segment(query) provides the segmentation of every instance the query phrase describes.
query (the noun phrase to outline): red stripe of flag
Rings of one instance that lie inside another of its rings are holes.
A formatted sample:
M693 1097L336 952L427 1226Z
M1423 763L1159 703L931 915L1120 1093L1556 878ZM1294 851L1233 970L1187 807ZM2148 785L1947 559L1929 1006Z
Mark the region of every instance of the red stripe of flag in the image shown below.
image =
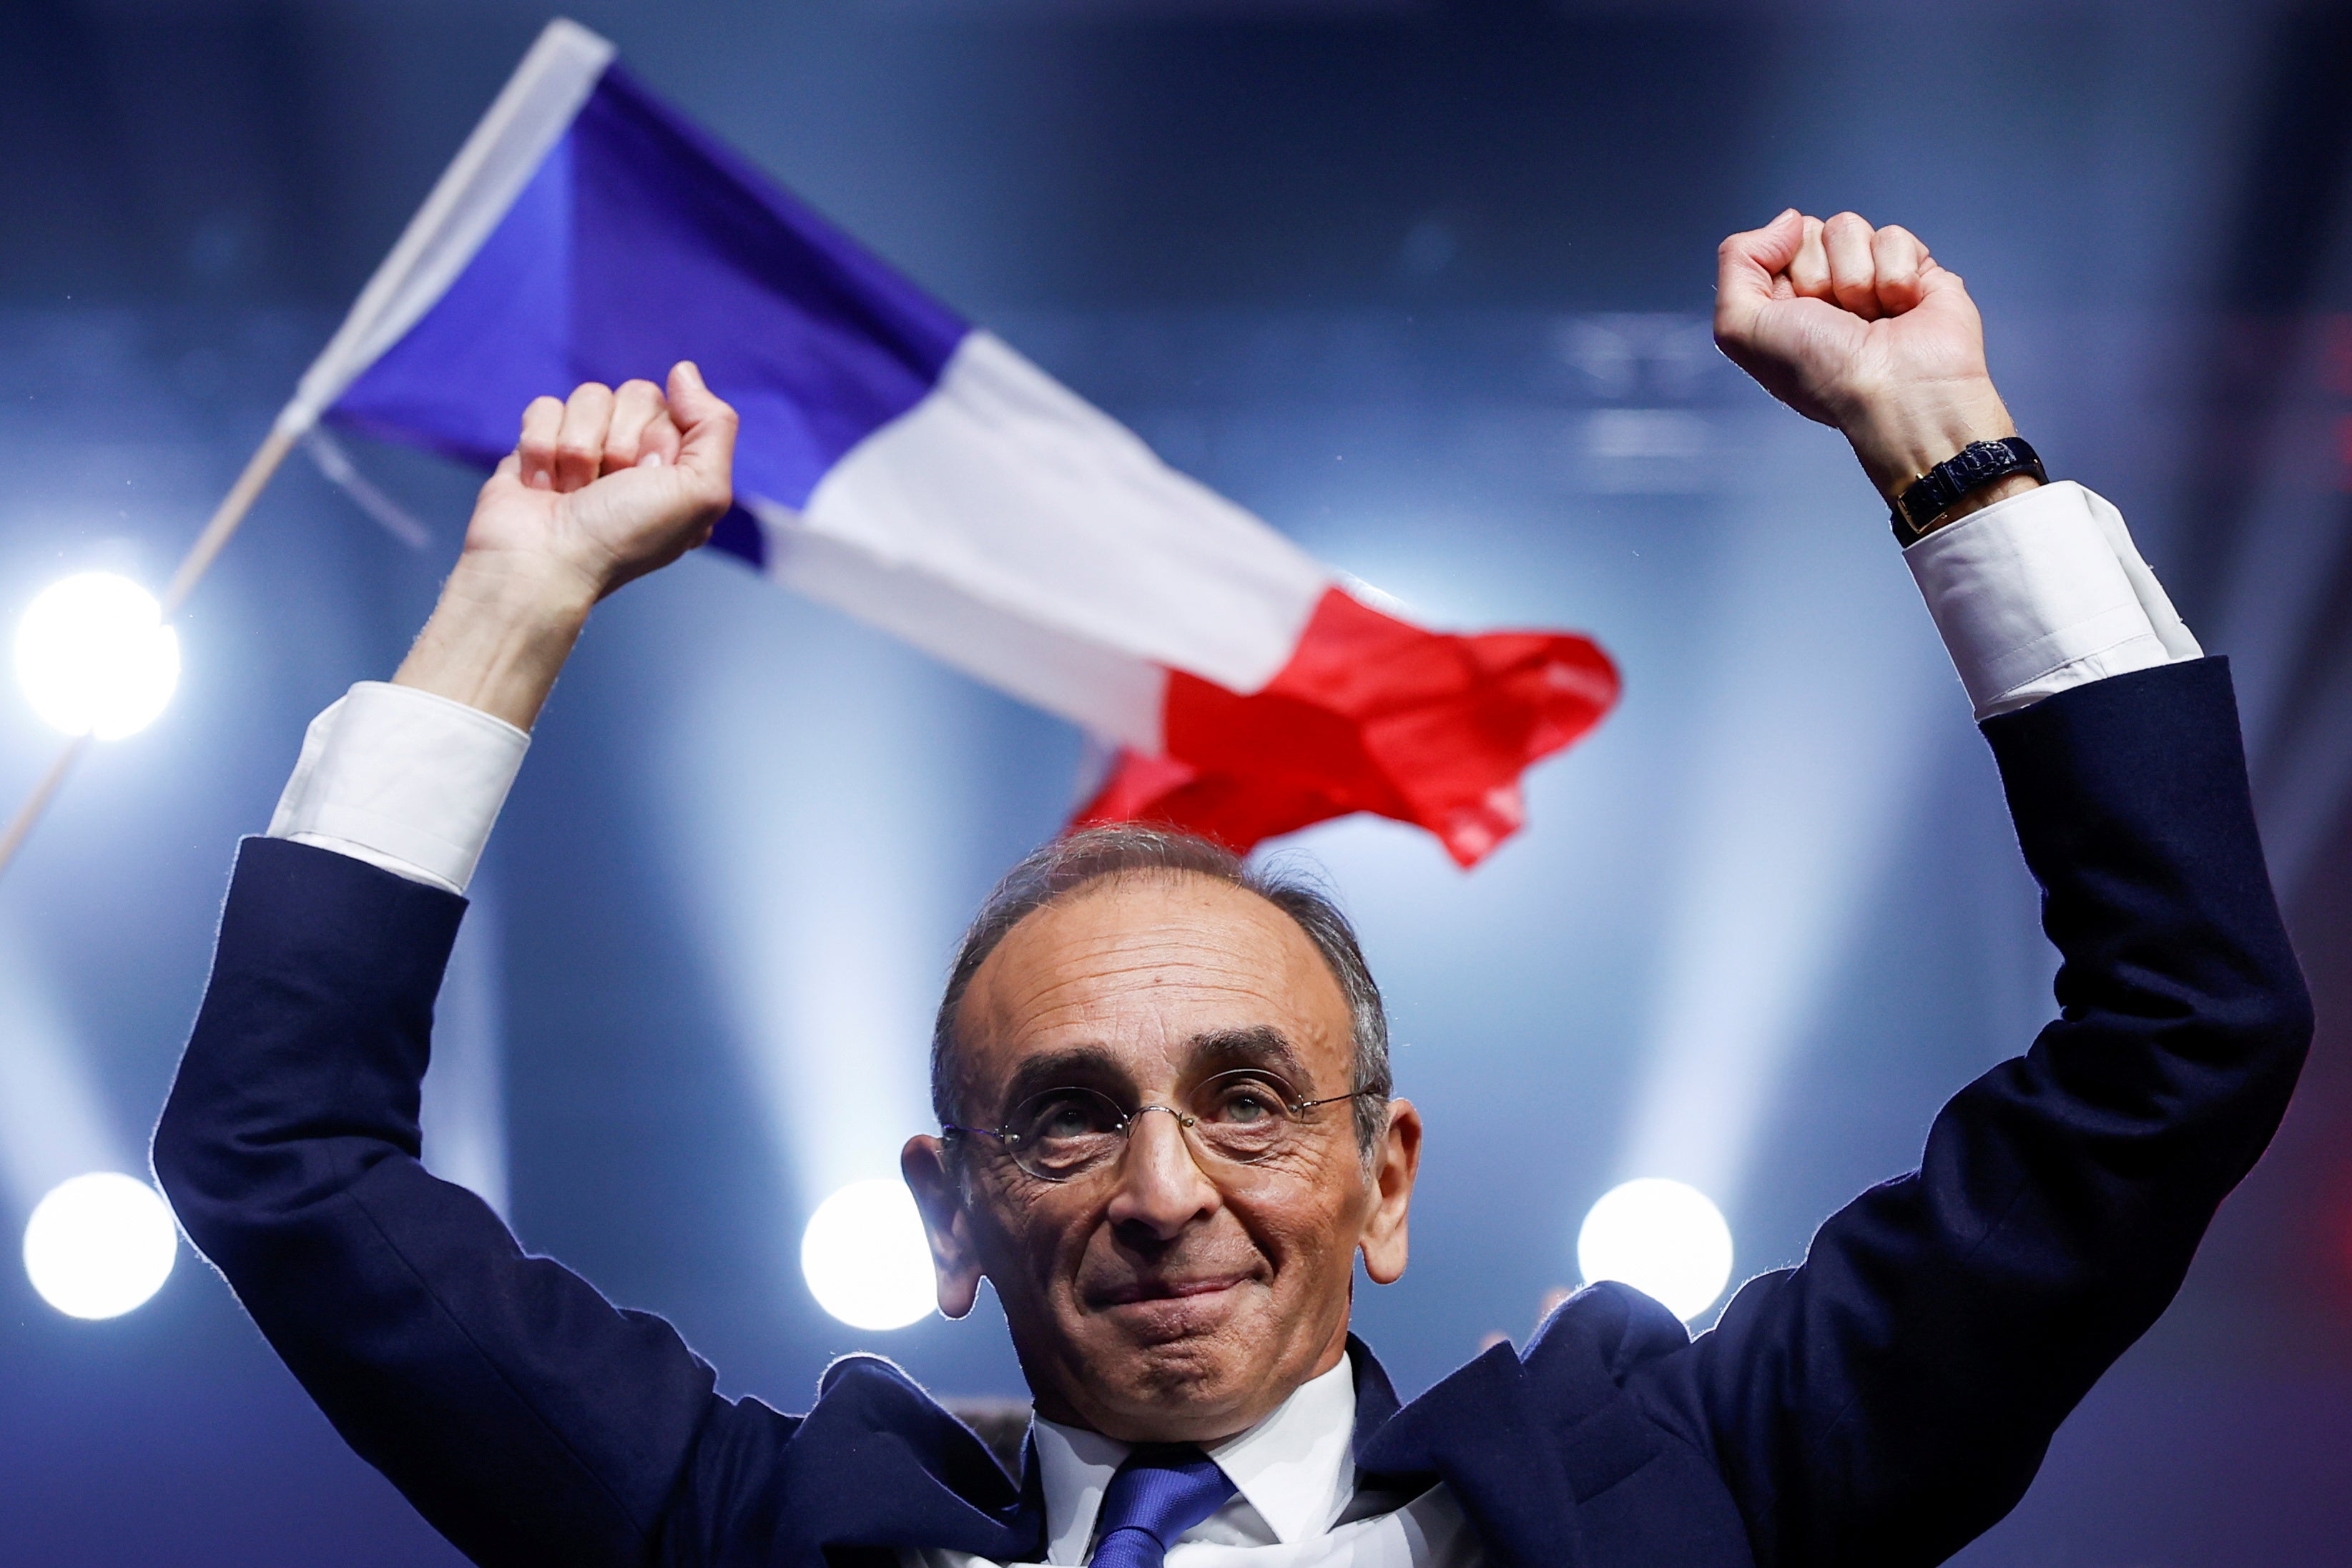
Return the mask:
M1614 705L1621 681L1612 660L1589 638L1565 633L1504 632L1468 636L1432 632L1380 612L1335 588L1325 593L1286 665L1265 689L1245 696L1182 672L1171 672L1165 712L1165 756L1120 752L1108 782L1071 825L1136 820L1180 827L1245 852L1265 839L1363 810L1423 827L1438 836L1459 864L1471 867L1525 821L1519 779L1527 765L1579 739Z

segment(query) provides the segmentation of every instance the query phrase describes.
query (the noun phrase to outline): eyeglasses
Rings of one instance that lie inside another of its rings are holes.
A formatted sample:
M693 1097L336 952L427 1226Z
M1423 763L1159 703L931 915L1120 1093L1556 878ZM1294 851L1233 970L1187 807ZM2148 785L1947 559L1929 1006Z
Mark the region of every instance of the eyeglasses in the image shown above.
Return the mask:
M1076 1086L1047 1089L1017 1103L1004 1124L992 1130L948 1124L942 1129L949 1139L975 1135L997 1139L1021 1171L1041 1181L1065 1183L1114 1163L1123 1152L1136 1123L1147 1112L1163 1112L1173 1116L1202 1153L1224 1162L1251 1166L1266 1160L1294 1145L1312 1122L1315 1109L1375 1093L1365 1090L1314 1100L1301 1099L1279 1079L1255 1068L1223 1072L1204 1080L1184 1097L1184 1108L1148 1103L1129 1111L1100 1091Z

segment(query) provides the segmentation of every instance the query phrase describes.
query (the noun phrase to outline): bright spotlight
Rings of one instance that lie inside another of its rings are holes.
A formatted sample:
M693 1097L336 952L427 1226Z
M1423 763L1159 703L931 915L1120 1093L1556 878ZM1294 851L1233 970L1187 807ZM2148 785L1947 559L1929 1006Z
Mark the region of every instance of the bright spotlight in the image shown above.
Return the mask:
M148 1184L121 1173L99 1172L73 1177L52 1189L35 1208L25 1231L24 1254L26 1271L36 1290L52 1307L71 1317L92 1320L116 1317L141 1306L157 1291L172 1271L178 1245L173 1218L162 1197Z
M162 623L160 606L152 595L125 578L105 572L86 572L57 581L35 599L19 623L14 650L18 680L35 710L47 724L69 735L93 733L101 739L120 738L143 728L161 714L175 689L181 665L176 632Z
M1623 1183L1602 1197L1586 1216L1578 1239L1578 1261L1586 1284L1606 1280L1625 1282L1651 1296L1687 1322L1715 1302L1729 1281L1733 1260L1732 1239L1727 1225L1714 1203L1696 1188L1670 1179L1646 1178Z
M820 1305L838 1320L862 1330L890 1330L908 1325L931 1312L936 1301L932 1262L919 1212L909 1190L898 1180L876 1179L856 1182L835 1192L816 1209L804 1232L801 1256L805 1281Z

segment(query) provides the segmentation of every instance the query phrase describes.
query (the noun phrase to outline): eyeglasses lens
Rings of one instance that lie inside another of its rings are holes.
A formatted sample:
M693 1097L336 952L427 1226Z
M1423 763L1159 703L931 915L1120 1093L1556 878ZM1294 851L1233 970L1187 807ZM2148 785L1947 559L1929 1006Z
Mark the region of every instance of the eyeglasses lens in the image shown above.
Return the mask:
M1010 1152L1022 1169L1045 1181L1067 1181L1118 1158L1130 1130L1130 1115L1116 1102L1097 1091L1073 1087L1047 1090L1018 1103L1003 1129ZM1275 1155L1295 1133L1299 1122L1290 1108L1297 1101L1287 1086L1262 1072L1244 1071L1217 1075L1202 1082L1186 1098L1187 1129L1203 1151L1226 1161L1252 1165Z
M1234 1071L1204 1081L1190 1097L1190 1112L1195 1119L1193 1130L1202 1145L1223 1158L1240 1163L1254 1163L1270 1156L1289 1138L1297 1124L1289 1108L1296 1099L1286 1087L1260 1073Z
M1015 1162L1029 1174L1046 1180L1066 1181L1116 1156L1124 1140L1126 1115L1115 1103L1097 1092L1078 1088L1047 1090L1019 1103L1003 1130Z

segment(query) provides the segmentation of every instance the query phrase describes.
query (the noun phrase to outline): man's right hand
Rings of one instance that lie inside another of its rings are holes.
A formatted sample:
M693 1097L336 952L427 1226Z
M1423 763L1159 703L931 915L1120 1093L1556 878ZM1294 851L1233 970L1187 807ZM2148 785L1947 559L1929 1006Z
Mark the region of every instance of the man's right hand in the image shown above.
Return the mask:
M432 617L394 680L448 697L528 729L534 721L594 602L624 583L670 563L704 541L731 502L731 464L737 420L734 410L710 392L691 362L681 362L671 371L667 395L646 381L628 382L616 391L584 383L565 402L543 396L525 410L520 441L481 489L461 555Z

